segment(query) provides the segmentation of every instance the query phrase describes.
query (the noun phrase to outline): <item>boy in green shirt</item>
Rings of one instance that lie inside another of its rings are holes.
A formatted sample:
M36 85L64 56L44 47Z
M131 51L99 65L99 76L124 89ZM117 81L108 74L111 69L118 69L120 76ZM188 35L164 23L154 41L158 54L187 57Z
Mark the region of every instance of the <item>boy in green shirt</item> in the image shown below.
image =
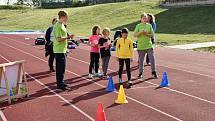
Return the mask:
M154 36L154 32L151 25L147 23L147 17L148 17L146 13L145 13L141 15L141 23L139 23L136 27L134 31L134 36L137 37L137 49L139 57L138 59L139 67L139 73L138 78L142 78L143 71L144 65L143 67L144 62L144 58L146 53L148 54L150 62L151 62L151 66L152 74L154 77L154 78L158 78L155 67L154 54L153 49L153 45L150 38Z
M68 89L68 87L64 82L64 75L66 66L66 62L67 44L67 39L72 38L73 38L74 35L71 35L67 36L67 31L64 25L67 23L68 19L68 13L65 11L62 10L58 12L59 20L54 26L53 29L54 37L53 46L53 50L55 55L56 65L56 75L57 85L57 89L63 90L63 91Z

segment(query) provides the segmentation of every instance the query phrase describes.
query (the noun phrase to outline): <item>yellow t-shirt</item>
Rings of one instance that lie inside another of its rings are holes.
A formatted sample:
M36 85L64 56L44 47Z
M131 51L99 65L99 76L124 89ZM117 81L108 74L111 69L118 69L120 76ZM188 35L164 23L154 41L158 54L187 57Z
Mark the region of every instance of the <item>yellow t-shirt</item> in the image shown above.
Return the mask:
M118 58L125 59L132 58L133 56L133 41L132 40L127 38L128 39L121 38L117 40L116 47L116 55Z

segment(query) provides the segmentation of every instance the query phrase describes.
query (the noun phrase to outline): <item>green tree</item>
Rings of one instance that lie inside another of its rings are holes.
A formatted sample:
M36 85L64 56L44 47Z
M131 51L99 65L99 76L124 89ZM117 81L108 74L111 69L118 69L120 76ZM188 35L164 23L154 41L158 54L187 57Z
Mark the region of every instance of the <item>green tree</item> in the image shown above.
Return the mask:
M40 0L32 0L33 6L39 6L40 4Z
M23 5L24 4L24 0L17 0L17 4L19 5Z

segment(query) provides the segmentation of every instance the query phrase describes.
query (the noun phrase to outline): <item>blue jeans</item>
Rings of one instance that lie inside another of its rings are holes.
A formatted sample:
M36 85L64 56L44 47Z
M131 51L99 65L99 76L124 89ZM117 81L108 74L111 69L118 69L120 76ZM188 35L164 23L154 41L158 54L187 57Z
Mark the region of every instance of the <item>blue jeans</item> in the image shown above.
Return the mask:
M66 66L66 54L62 53L55 53L56 65L56 73L57 87L60 88L64 87L65 83L64 85L64 77Z
M110 58L110 56L105 56L107 57L102 57L102 65L104 76L108 75L107 74L108 66Z

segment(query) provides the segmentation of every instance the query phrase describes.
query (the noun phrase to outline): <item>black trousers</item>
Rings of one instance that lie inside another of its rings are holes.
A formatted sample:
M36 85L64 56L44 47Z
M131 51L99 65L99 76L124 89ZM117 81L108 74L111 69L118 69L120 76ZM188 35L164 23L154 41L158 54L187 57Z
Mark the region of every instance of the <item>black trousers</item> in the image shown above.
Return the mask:
M99 62L100 54L99 53L91 52L90 53L90 62L89 69L89 73L92 74L92 70L94 69L96 74L97 73L98 73L99 66Z
M126 59L119 59L119 78L122 78L122 74L124 65L125 62L126 66L127 76L128 80L131 80L131 76L130 65L130 60L131 62L130 58Z
M50 70L53 70L54 68L53 64L54 62L55 54L54 53L50 53L49 56L49 58L48 62Z
M150 63L148 54L146 54L146 63L149 64Z
M58 88L62 88L64 85L64 77L66 66L66 54L64 53L55 53L56 65L56 74L57 86Z

